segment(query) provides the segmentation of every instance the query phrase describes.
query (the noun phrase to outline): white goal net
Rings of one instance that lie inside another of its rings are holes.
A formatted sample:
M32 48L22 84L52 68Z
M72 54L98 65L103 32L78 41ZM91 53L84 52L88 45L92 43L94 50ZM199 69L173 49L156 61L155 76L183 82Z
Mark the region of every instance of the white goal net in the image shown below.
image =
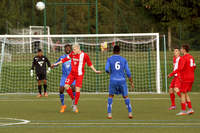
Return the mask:
M120 55L127 59L129 67L131 71L135 87L134 89L129 88L129 92L150 92L161 93L162 88L160 64L159 41L159 33L143 33L139 34L106 34L90 35L92 34L84 35L1 35L0 38L0 93L32 93L37 92L37 86L36 77L30 77L30 70L32 63L33 57L37 54L34 50L39 48L43 49L45 55L50 61L52 63L56 62L59 57L64 54L64 45L68 44L72 45L76 43L80 44L81 48L84 52L88 53L93 64L97 69L103 71L103 74L97 75L91 71L89 67L85 66L85 76L84 76L82 92L95 93L101 93L108 92L109 79L109 75L105 73L105 65L107 58L112 55L113 47L115 45L119 45L121 49ZM54 69L47 75L48 81L48 92L58 92L59 85L62 72L61 70L61 66ZM34 42L30 40L38 40ZM49 38L52 41L48 41Z

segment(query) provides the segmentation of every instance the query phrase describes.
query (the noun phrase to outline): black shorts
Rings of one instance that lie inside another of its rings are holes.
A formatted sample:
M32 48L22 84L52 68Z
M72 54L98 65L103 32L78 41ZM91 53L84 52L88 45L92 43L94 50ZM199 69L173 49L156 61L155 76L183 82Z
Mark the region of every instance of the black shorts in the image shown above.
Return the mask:
M40 74L36 74L36 80L47 80L46 74L44 73L38 73Z

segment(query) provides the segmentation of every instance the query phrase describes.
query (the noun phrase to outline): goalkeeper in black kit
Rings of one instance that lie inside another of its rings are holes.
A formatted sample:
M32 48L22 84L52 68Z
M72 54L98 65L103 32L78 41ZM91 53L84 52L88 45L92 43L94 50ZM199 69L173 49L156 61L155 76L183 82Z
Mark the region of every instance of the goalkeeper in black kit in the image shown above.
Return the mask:
M37 97L42 97L42 91L41 93L42 85L42 80L43 82L44 92L44 96L47 97L48 97L47 90L47 78L46 74L50 72L51 68L50 70L51 65L47 57L43 56L43 53L41 49L38 49L37 55L38 53L38 55L33 58L32 66L31 71L31 76L33 76L33 72L35 68L36 78L38 82L38 89L39 93ZM48 71L46 68L46 63L48 66Z

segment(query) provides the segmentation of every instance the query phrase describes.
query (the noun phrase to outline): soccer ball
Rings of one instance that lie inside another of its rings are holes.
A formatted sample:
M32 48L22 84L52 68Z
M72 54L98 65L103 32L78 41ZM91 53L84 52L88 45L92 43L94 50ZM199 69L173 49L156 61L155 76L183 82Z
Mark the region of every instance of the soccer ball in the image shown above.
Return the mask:
M44 2L40 2L42 1L38 2L37 1L36 8L41 11L42 10L44 10L45 6Z

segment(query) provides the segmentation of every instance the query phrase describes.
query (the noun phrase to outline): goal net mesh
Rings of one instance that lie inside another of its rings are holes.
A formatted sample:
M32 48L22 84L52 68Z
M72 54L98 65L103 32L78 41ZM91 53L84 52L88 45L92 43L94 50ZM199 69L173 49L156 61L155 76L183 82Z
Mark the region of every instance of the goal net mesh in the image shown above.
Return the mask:
M142 35L127 34L127 35L122 34L122 36L118 35L92 36L88 35L82 36L75 35L67 36L63 35L57 36L50 35L46 36L39 35L23 36L25 35L15 36L1 36L0 39L0 85L0 93L37 93L37 84L35 72L33 77L30 76L30 69L33 61L33 57L37 55L37 49L40 48L42 49L45 56L50 60L51 64L55 63L58 59L58 58L64 54L64 45L68 44L72 45L76 43L80 44L81 50L87 53L96 69L102 71L103 73L98 75L93 72L86 64L85 69L85 73L83 83L82 92L96 92L94 93L108 92L109 80L109 75L105 73L105 65L108 57L113 56L113 48L115 45L119 45L121 49L120 55L124 57L128 62L129 67L131 71L132 76L135 87L134 89L130 88L129 84L127 81L129 92L159 92L162 88L162 81L161 76L158 77L158 72L161 74L160 70L157 70L159 64L157 56L159 56L157 48L159 43L156 34ZM61 65L53 69L47 74L48 92L58 92L62 73Z

